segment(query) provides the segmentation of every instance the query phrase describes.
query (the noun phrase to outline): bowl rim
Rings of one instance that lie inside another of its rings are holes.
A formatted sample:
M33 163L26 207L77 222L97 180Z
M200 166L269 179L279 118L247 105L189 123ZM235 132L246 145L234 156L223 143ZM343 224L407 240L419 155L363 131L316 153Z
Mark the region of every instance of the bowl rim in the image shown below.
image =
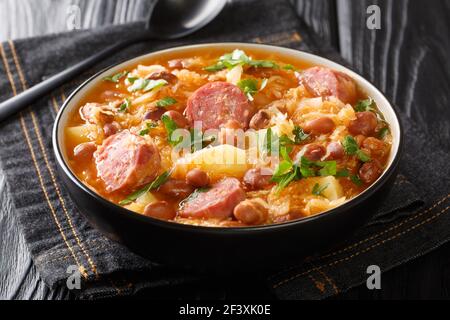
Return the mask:
M95 200L120 214L145 223L155 224L162 227L195 232L227 233L231 234L261 232L282 228L288 228L338 214L359 205L367 200L381 188L395 172L400 160L403 148L403 127L398 112L380 89L357 72L341 64L320 55L290 48L267 44L261 44L241 42L222 42L218 43L206 43L175 46L126 59L106 67L96 73L83 82L66 98L55 119L52 134L52 143L56 161L64 173L76 186ZM157 219L140 214L118 205L108 200L87 187L72 171L64 159L58 137L60 121L70 102L83 88L107 71L123 64L130 64L134 61L142 60L155 55L178 51L209 47L219 47L222 46L243 46L261 50L270 49L281 49L284 55L296 54L300 53L307 59L318 59L327 64L336 65L348 72L355 74L358 78L357 83L365 88L370 87L380 95L387 103L387 107L391 109L394 115L399 134L398 147L389 166L384 171L380 177L370 186L357 196L334 208L314 215L284 222L264 225L237 227L224 227L191 225Z

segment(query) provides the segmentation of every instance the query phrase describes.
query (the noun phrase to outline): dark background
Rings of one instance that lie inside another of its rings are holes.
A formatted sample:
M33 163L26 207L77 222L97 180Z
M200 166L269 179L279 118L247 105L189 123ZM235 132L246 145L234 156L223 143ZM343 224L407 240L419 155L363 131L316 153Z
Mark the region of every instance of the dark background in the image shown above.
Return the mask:
M293 8L320 37L322 41L331 44L353 67L381 89L395 104L409 116L425 126L430 138L439 142L442 148L450 149L450 0L292 0ZM100 25L122 23L138 20L145 16L152 0L77 0L0 0L0 41L57 32L67 31L67 9L74 4L80 8L80 27L92 28ZM450 298L450 243L427 255L382 274L382 290L369 291L365 286L358 287L340 295L334 299L399 299ZM63 299L72 297L66 288L51 290L46 287L34 266L14 217L5 213L10 203L4 201L3 192L4 180L0 171L0 299ZM226 281L189 289L187 293L177 291L175 297L195 297L198 289L198 296L214 298L232 298L271 297L259 283L246 283L245 288L235 283ZM370 30L366 27L367 7L374 4L381 8L381 30Z

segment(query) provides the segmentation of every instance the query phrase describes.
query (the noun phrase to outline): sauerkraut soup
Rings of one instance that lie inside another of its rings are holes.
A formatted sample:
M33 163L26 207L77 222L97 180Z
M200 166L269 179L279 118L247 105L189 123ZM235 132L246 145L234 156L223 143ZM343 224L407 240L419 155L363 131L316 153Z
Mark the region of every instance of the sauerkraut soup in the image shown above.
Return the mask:
M104 77L83 98L67 122L64 131L64 145L69 167L84 184L106 199L137 213L155 218L186 224L223 227L253 226L284 222L318 214L343 204L358 195L374 183L386 168L392 144L391 130L373 99L362 91L353 78L339 71L263 50L237 48L230 51L214 48L198 48L193 50L160 54Z

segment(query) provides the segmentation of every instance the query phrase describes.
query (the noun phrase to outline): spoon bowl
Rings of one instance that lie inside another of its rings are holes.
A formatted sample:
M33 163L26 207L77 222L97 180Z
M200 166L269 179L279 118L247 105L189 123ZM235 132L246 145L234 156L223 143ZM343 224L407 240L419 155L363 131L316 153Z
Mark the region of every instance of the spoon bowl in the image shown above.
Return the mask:
M152 38L163 39L173 39L182 37L192 33L198 30L206 25L210 22L221 12L227 1L225 0L192 0L188 1L178 0L161 0L156 2L148 16L146 28L151 34Z

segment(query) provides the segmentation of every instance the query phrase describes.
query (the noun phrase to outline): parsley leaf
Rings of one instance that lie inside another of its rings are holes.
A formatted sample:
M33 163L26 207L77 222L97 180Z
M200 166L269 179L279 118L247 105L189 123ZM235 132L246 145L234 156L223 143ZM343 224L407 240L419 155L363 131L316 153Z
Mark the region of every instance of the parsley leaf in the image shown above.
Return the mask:
M244 93L251 102L253 99L253 95L258 92L257 85L257 81L256 79L248 78L250 79L246 79L240 80L237 84L237 85Z
M318 162L314 162L314 165L323 167L319 170L319 175L322 176L332 176L336 175L337 170L336 169L336 161L322 161Z
M142 91L147 92L161 87L169 83L165 80L161 79L156 80L139 78L133 82L131 86L127 87L129 92L134 92L140 90L144 90Z
M172 172L166 171L165 171L154 180L150 183L146 185L141 189L133 193L128 196L123 200L118 203L121 205L126 205L131 203L144 194L150 191L151 190L159 188L159 187L167 181L171 173Z
M356 112L372 111L376 111L375 110L373 107L374 101L372 98L368 98L368 99L358 101L354 108Z
M146 128L140 131L139 134L139 135L143 136L149 133L149 130L153 128L157 127L157 123L153 122L147 122L146 124Z
M371 160L370 156L365 153L364 151L360 150L358 145L355 139L351 136L347 136L342 140L342 145L346 154L351 155L356 155L361 161L366 162Z
M286 70L290 70L295 71L297 70L294 66L290 64L287 64L283 66L282 69Z
M389 128L387 127L385 127L379 130L381 131L378 132L378 136L380 139L384 139L390 132Z
M278 68L278 65L272 61L268 60L253 60L246 55L244 51L237 49L236 48L233 52L225 54L219 58L219 60L215 64L202 68L206 71L213 72L222 70L226 68L230 69L238 65L243 65L241 66L247 65L252 67L273 68Z
M358 175L352 175L351 174L350 179L355 185L360 186L362 185L362 182Z
M115 83L118 83L121 78L128 74L128 71L124 71L115 74L111 76L107 76L103 78L103 81L107 81Z
M279 67L276 63L270 60L251 60L246 63L250 66L255 67L269 68L278 69Z
M321 186L317 183L313 186L312 193L313 195L317 195L318 196L322 195L322 193L329 185L328 183L322 186Z
M171 97L166 97L157 101L156 104L157 107L166 107L174 104L177 103L177 100Z
M335 177L348 177L350 175L348 169L342 169L344 170L337 171L335 175Z
M164 114L163 116L162 114L161 120L163 123L167 132L168 137L168 141L172 146L176 146L177 145L182 141L182 137L178 137L180 138L177 140L173 140L173 136L172 138L173 133L178 127L174 120L169 116Z
M295 144L299 144L309 138L309 134L306 134L301 127L297 126L295 126L293 132L293 133L295 137Z
M123 103L119 106L118 112L122 112L123 113L128 111L130 106L131 106L131 100L128 98L126 98Z

